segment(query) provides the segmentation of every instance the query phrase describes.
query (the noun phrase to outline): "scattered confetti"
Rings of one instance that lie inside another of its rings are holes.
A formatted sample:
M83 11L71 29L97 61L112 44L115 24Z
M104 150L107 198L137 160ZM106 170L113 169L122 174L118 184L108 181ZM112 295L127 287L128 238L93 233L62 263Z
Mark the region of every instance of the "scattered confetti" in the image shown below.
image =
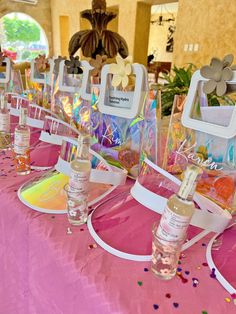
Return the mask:
M211 278L216 279L215 271L215 267L214 269L213 267L210 275Z
M88 247L88 249L92 249L97 248L97 245L95 244L90 244Z
M183 271L182 270L182 268L178 267L177 270L179 272Z
M193 287L197 287L199 283L199 280L196 278L192 278Z
M208 265L209 264L205 262L201 264L204 266L207 267Z
M56 218L54 217L56 216L51 216L52 219Z
M149 271L148 268L144 268L144 272L148 272Z
M160 307L156 304L153 304L154 311L155 310L156 310Z
M188 275L191 273L189 271L185 271L185 274Z
M143 285L142 281L139 281L137 282L139 286L142 286Z
M198 270L200 270L202 268L199 266L195 268Z
M178 272L177 271L177 276L181 279L182 283L187 283L188 281L188 279L184 278L182 274Z
M179 266L181 263L181 261L178 261Z
M202 314L209 314L205 311L202 311Z
M80 230L81 232L85 230L83 229L82 227Z
M205 247L207 245L204 243L202 243L202 246Z
M225 300L228 304L229 303L231 302L230 298L226 297Z
M72 234L72 231L69 226L67 229L67 234Z
M231 294L231 298L233 299L234 305L236 305L236 293L232 293L234 294Z
M176 308L180 307L179 306L179 304L175 302L174 301L173 306Z
M169 293L168 292L165 296L167 297L165 298L171 298L171 294Z

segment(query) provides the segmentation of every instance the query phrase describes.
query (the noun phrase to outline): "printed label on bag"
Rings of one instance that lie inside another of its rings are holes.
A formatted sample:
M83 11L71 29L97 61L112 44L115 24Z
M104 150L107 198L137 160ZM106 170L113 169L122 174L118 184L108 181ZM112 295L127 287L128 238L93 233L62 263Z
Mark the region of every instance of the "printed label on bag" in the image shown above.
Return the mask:
M133 99L134 92L130 92L114 91L110 91L108 99L108 102L109 106L123 108L131 108Z
M29 149L30 145L30 136L29 132L25 133L20 133L16 131L15 130L14 147L14 152L17 154L25 154L28 149Z
M157 236L159 236L164 239L170 241L177 241L183 239L186 233L186 232L191 220L191 217L190 217L179 215L170 210L168 206L166 205L161 218L159 226L157 230Z
M10 131L10 115L7 113L0 113L0 131L9 133Z
M88 172L79 172L72 169L71 168L71 172L69 184L71 192L76 191L80 192L81 193L86 193L88 192L89 180L90 173Z

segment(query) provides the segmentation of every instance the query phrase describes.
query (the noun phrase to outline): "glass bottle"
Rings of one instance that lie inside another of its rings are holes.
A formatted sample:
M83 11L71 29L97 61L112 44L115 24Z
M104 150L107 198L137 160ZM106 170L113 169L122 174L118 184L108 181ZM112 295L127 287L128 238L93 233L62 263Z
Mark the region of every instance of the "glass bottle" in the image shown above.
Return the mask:
M14 134L14 158L16 169L17 174L20 175L26 175L30 173L30 129L26 124L27 116L28 112L27 108L22 108L21 106L20 111L19 124L16 126Z
M184 173L184 178L178 193L170 197L163 212L159 225L153 228L152 255L152 264L151 269L154 274L158 277L165 280L171 279L175 276L178 265L179 256L181 251L181 248L185 240L188 227L195 210L195 206L193 201L193 197L195 190L197 177L202 171L201 169L195 166L189 166Z
M7 108L7 103L5 100L4 94L1 94L0 97L0 149L1 149L5 150L10 148L10 113L8 109Z
M71 224L75 225L79 225L83 224L87 221L88 213L88 204L89 184L89 180L91 169L91 163L89 159L90 136L85 134L79 136L78 141L77 155L76 159L71 162L71 172L70 176L68 189L67 193L68 199L67 205L68 211L68 219Z
M171 196L168 201L162 215L157 232L158 235L167 240L180 240L185 238L187 229L189 225L195 209L195 206L193 201L193 197L196 187L196 180L198 176L202 171L199 167L192 165L187 168L184 174L184 178L177 194Z

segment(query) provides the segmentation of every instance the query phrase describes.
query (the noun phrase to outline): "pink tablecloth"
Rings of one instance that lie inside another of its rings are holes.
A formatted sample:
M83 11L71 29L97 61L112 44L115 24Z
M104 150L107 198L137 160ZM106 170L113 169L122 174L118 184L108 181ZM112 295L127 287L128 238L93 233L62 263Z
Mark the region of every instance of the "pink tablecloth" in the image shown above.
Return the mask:
M211 270L206 266L205 253L208 238L201 241L188 250L182 258L179 271L183 275L168 282L163 282L155 278L149 270L150 266L148 262L134 262L123 260L109 254L99 247L93 246L94 242L86 227L70 227L67 221L66 215L54 215L43 214L32 210L21 204L17 197L16 192L19 186L29 178L16 176L10 154L0 154L0 187L1 191L0 208L0 314L125 314L147 314L151 313L172 314L230 314L236 313L236 307L230 296L215 279L210 277ZM68 226L72 229L72 234L67 233ZM197 279L197 284L193 287L193 278Z

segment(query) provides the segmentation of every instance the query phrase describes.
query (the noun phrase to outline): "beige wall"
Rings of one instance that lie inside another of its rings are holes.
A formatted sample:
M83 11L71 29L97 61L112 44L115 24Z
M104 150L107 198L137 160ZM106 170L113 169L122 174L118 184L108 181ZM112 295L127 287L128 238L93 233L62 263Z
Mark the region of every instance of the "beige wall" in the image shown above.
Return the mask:
M134 62L142 63L146 65L147 63L148 47L149 33L150 29L151 7L151 6L145 3L137 3L136 13L135 34L134 43L133 54L133 58Z
M179 0L179 7L177 21L177 27L175 37L174 57L173 60L176 65L181 66L190 62L200 66L200 65L209 64L211 57L216 56L222 58L225 54L232 53L236 56L236 43L235 39L236 19L236 0ZM184 44L198 44L200 49L196 52L184 51Z
M8 13L15 12L19 12L27 14L36 20L44 30L48 40L49 45L49 49L50 55L53 53L52 44L52 33L51 14L51 10L50 1L48 0L40 0L37 5L29 5L27 4L10 2L9 0L0 0L0 18Z
M69 17L67 16L61 16L59 17L60 33L60 42L61 52L61 56L68 56L68 47L69 37L69 33L68 31L70 27L69 24Z
M171 24L169 23L164 23L164 25L151 24L150 27L150 32L148 50L148 54L151 54L155 48L157 51L157 59L156 61L168 62L172 62L173 54L174 53L166 52L166 48L168 33L168 29ZM152 14L151 19L152 20L157 20L160 14ZM165 19L170 17L170 14L163 14L163 18ZM176 17L177 13L173 13L174 16L176 20ZM174 44L175 46L175 42L174 40Z

